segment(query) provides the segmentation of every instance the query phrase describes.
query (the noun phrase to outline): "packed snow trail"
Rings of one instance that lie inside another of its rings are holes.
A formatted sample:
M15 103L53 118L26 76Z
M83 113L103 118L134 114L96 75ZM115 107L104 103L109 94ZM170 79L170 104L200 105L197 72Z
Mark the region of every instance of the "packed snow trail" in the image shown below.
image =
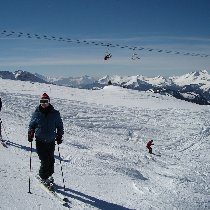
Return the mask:
M66 189L65 193L62 189L62 180L58 153L55 151L56 157L55 172L54 176L58 191L70 200L72 209L102 209L107 210L114 209L118 210L135 209L210 209L209 195L210 191L209 184L209 144L210 126L208 120L210 116L209 107L192 104L166 96L123 89L116 87L110 87L96 91L75 89L51 85L7 80L0 80L3 105L1 116L6 133L2 133L4 139L8 140L8 148L0 148L1 155L0 168L1 181L0 196L1 200L0 209L65 209L32 182L32 195L28 194L29 157L30 145L27 141L27 129L31 115L39 101L39 97L44 91L50 95L52 105L61 112L65 129L64 142L60 146ZM37 174L39 167L39 161L35 151L33 141L32 166L33 175ZM162 156L150 156L145 146L148 139L154 139L154 153Z

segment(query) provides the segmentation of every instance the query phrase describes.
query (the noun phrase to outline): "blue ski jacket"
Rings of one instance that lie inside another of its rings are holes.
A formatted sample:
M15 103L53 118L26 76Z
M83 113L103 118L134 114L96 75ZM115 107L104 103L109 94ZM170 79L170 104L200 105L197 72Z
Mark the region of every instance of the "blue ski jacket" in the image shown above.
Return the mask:
M54 109L54 107L50 104L47 112L43 112L40 106L36 108L35 112L32 115L31 120L29 124L29 130L34 129L35 131L35 136L36 140L48 143L55 141L57 135L62 136L64 133L63 123L60 114L60 112Z

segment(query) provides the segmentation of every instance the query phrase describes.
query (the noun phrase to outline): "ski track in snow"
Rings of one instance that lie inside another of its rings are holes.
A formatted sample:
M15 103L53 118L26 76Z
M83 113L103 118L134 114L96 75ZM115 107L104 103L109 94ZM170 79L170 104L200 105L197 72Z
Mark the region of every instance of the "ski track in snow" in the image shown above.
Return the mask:
M32 155L31 194L28 194L29 163L30 145L27 141L27 128L32 113L37 105L42 92L47 91L51 98L52 105L59 110L63 119L65 129L64 142L60 146L66 189L64 193L60 167L59 158L57 150L55 152L56 156L55 171L54 175L58 190L69 199L72 209L101 209L105 210L148 209L210 209L210 202L209 197L210 193L209 150L210 126L208 120L210 116L209 106L201 106L177 100L169 97L117 88L92 91L75 89L44 84L10 81L0 80L2 87L0 94L3 102L3 109L1 116L3 123L2 134L4 139L8 140L8 149L0 147L1 153L0 169L1 181L0 194L1 200L0 209L34 209L54 209L58 210L67 208L60 205L51 197L38 187L33 177L37 172L39 167L39 161L34 148ZM154 155L148 154L145 145L149 138L154 140Z

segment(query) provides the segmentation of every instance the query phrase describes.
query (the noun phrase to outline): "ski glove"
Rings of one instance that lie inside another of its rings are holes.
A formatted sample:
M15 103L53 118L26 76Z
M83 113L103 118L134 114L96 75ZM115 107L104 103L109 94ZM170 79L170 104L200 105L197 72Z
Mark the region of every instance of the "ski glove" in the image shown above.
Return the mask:
M62 142L62 135L58 135L58 133L56 137L57 144L61 144Z
M28 132L28 141L31 142L32 142L34 137L35 131L35 129L30 129Z

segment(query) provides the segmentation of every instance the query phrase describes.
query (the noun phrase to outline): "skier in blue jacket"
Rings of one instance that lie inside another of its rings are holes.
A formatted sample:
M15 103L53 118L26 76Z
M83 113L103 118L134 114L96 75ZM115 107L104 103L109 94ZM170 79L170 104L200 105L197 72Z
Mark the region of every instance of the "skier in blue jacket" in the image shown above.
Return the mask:
M40 104L32 115L31 120L29 124L28 135L28 142L32 142L35 135L36 143L36 147L37 153L41 162L41 165L39 171L39 175L43 183L50 185L50 182L53 182L52 174L54 173L54 166L55 160L54 156L55 146L55 142L60 145L62 142L62 137L64 133L63 124L59 111L55 110L53 106L50 103L50 98L45 92L41 97Z

